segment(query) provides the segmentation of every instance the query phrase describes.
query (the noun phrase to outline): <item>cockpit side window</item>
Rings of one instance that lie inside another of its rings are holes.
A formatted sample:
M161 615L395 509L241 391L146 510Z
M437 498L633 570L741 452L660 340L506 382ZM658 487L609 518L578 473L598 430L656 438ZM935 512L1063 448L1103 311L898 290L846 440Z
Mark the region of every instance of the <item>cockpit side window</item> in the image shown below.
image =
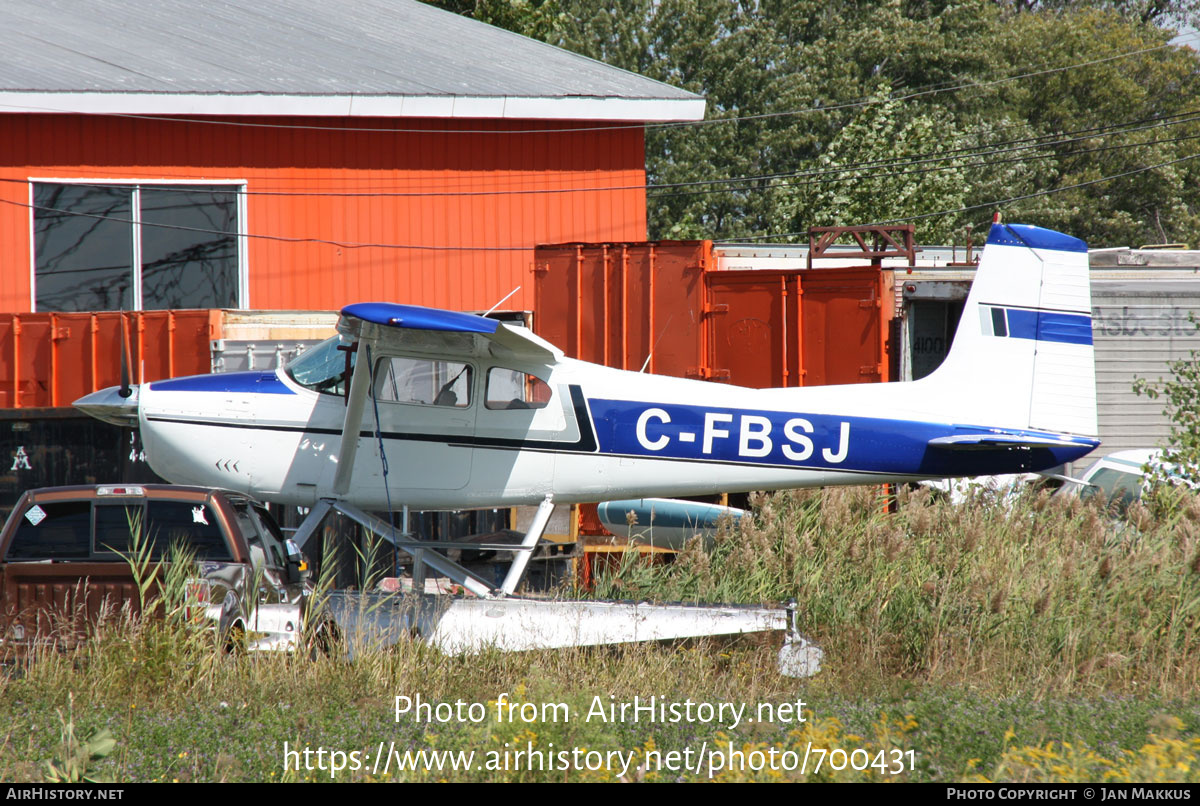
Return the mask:
M387 402L465 408L471 404L472 367L463 363L408 357L383 357L376 364L375 380L377 400Z
M310 348L292 359L286 366L286 372L293 381L306 388L325 394L342 396L346 394L347 386L355 363L356 351L352 351L350 343L340 336L336 336Z
M548 405L551 395L550 387L541 379L531 374L516 370L499 367L493 367L488 371L485 408L492 410L520 410L541 409Z

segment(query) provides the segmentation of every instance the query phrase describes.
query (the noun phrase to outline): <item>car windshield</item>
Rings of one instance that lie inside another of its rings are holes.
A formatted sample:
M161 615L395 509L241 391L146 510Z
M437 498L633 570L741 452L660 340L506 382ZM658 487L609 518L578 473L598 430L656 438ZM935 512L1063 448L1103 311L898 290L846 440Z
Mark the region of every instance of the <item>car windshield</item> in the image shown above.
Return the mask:
M348 369L353 370L356 352L349 352L349 344L340 335L331 338L312 347L292 359L285 367L288 376L298 384L318 392L334 395L345 395Z
M1141 473L1127 472L1112 468L1102 468L1092 475L1086 488L1081 492L1080 497L1085 500L1097 496L1106 502L1123 509L1141 496L1144 479Z

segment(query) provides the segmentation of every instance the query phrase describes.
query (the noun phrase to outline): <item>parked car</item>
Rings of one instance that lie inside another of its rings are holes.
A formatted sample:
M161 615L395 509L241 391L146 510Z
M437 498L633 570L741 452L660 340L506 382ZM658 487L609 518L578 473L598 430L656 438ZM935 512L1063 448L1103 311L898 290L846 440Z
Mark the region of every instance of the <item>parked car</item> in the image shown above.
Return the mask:
M26 645L57 628L55 639L75 638L104 613L140 605L131 555L140 548L147 559L147 570L162 577L163 561L169 559L172 545L194 559L198 575L186 581L186 605L197 621L207 621L226 645L254 650L295 650L303 644L306 612L313 590L302 554L283 535L265 506L242 494L218 489L150 484L60 487L31 490L23 495L0 532L0 643Z
M1148 488L1150 469L1162 470L1168 478L1177 477L1174 466L1162 462L1162 451L1158 449L1132 449L1109 454L1094 462L1077 482L1068 482L1058 493L1062 495L1076 495L1085 500L1099 496L1108 504L1122 510L1141 497Z
M946 496L952 504L959 505L982 495L990 496L998 500L1011 501L1031 486L1046 482L1046 477L1035 473L1008 474L927 480L922 481L917 484Z

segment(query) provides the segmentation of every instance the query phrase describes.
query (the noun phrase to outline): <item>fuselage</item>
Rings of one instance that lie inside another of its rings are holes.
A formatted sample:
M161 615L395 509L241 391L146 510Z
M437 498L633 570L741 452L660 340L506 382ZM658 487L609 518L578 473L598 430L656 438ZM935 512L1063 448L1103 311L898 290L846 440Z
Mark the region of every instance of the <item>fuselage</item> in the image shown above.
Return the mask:
M337 336L310 349L279 370L153 381L124 399L113 388L76 401L78 407L105 419L139 424L148 461L157 473L174 482L234 488L268 500L305 506L324 498L339 498L368 509L488 507L538 503L549 495L562 503L1038 471L1073 461L1097 447L1094 362L1087 246L1080 240L1034 226L993 224L947 360L932 375L914 382L760 390L617 370L566 358L562 351L526 330L469 314L391 303L357 303L343 308Z
M929 445L931 439L969 434L1047 434L930 419L918 383L759 390L618 371L566 359L549 368L468 361L466 393L455 405L373 398L364 410L350 489L341 497L366 508L383 509L403 504L424 509L502 506L537 503L550 493L560 502L893 481L1040 470L1076 459L1095 448L1097 440L1053 435L1059 447L946 449ZM343 394L306 388L280 369L274 372L233 373L155 382L138 390L138 420L148 460L155 471L172 482L233 488L276 502L305 506L332 495L346 404ZM487 379L498 369L544 378L549 394L536 408L490 405Z

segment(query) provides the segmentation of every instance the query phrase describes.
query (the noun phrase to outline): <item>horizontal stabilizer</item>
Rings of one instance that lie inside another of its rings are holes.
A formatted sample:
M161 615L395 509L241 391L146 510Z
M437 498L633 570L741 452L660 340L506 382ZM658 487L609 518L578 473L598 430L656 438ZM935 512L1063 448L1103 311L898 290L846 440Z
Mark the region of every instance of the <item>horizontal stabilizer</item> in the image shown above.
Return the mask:
M927 444L933 447L950 450L988 449L1002 447L1049 448L1059 448L1092 444L1095 440L1080 441L1067 438L1058 438L1048 435L996 434L969 434L940 437L929 440Z

